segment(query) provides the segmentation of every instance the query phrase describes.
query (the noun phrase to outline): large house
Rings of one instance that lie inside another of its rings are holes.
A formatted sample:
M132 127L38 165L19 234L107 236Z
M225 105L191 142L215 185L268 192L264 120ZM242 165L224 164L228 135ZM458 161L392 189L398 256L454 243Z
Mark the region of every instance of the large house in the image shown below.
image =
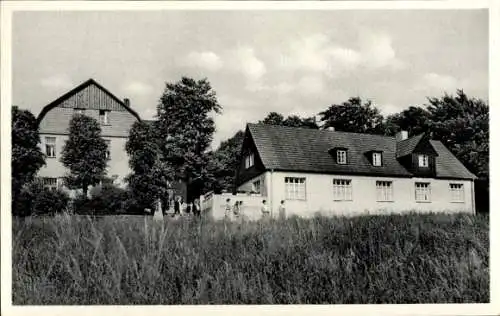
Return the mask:
M128 99L120 99L114 95L94 80L89 79L44 107L38 117L39 130L42 150L46 155L46 165L40 169L38 176L42 178L47 187L57 187L62 185L62 177L68 172L60 161L62 150L69 133L69 122L74 114L79 113L95 118L101 124L102 136L107 141L109 158L107 174L116 184L121 185L125 184L124 179L130 172L125 146L132 124L136 121L141 120L139 116L132 108Z
M404 131L393 137L366 134L255 124L247 124L242 150L242 160L237 173L237 190L258 193L268 202L272 211L276 214L280 201L284 200L288 214L309 216L317 212L328 214L387 213L385 212L420 211L475 212L474 193L474 175L439 141L431 140L424 134L409 138Z

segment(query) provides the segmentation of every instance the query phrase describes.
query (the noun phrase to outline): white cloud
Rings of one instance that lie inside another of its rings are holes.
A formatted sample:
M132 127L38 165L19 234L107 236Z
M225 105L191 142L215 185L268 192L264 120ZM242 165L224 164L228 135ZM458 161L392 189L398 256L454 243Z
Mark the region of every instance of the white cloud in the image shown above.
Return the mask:
M458 80L455 78L451 76L447 75L443 75L435 73L426 73L423 77L422 83L428 87L429 87L441 90L447 90L445 91L451 90L453 91L458 88Z
M44 87L51 89L57 89L55 90L64 89L68 89L74 87L74 84L70 77L64 74L58 74L56 75L55 75L43 78L40 80L40 84Z
M324 83L322 78L318 76L308 76L301 78L298 84L298 90L307 94L317 94L322 92L324 87Z
M139 95L146 95L150 94L153 90L153 88L149 85L145 83L138 81L127 82L123 87L123 91L130 94Z
M222 67L223 63L220 57L215 53L211 51L205 51L203 52L192 52L188 54L185 60L187 66L191 67L195 67L205 69L211 71L217 71Z
M392 45L391 39L388 35L381 33L377 33L367 30L362 33L359 39L359 48L357 49L343 46L335 42L325 34L312 34L291 42L288 51L281 54L281 58L280 63L283 68L294 70L302 70L310 72L319 72L332 77L336 77L348 74L361 66L368 68L376 68L389 67L395 69L401 69L405 64L396 57L396 53Z
M230 65L233 71L241 72L247 79L251 81L257 81L262 78L267 71L266 66L263 61L256 57L254 49L250 47L238 47L230 52L229 55Z

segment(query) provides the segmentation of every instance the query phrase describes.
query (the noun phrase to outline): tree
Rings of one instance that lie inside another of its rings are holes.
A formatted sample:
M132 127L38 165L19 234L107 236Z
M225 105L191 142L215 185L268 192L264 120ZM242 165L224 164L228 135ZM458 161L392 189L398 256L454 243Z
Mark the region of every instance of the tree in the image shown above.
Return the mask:
M153 203L159 198L163 198L161 202L165 203L169 184L174 178L173 169L161 159L162 153L160 149L156 133L154 131L156 127L154 123L149 123L141 121L133 123L126 145L126 150L129 157L129 163L132 173L128 176L127 180L137 206L142 209L147 208L153 208Z
M361 99L358 97L354 97L341 104L333 104L326 110L320 113L321 121L324 122L323 128L333 127L338 131L364 133L381 134L384 132L383 123L383 117L378 109L372 105L372 101L366 101L363 105Z
M283 115L276 112L271 112L261 121L258 122L261 123L271 125L283 125L284 117Z
M395 135L398 131L403 130L408 131L409 136L420 135L418 134L429 132L431 127L431 114L424 108L412 106L399 113L393 114L388 116L385 123L385 135Z
M315 121L313 117L306 118L302 118L296 115L291 115L286 118L285 119L283 115L276 112L270 112L263 120L259 121L259 123L271 125L286 126L291 127L310 128L317 129L319 128Z
M31 112L26 110L21 110L16 106L12 106L11 134L12 138L12 155L11 159L12 175L12 198L14 203L17 199L24 185L34 180L34 178L39 169L45 164L45 157L38 146L40 140L37 120ZM12 207L13 212L16 213L15 207Z
M158 118L156 132L158 132L159 147L162 153L162 161L172 167L175 172L175 180L181 180L186 183L188 190L188 196L198 196L203 190L205 179L210 176L207 171L208 163L207 150L211 144L215 127L215 121L209 114L220 113L221 107L217 100L215 93L207 79L195 80L184 76L180 81L173 83L167 83L157 108L157 114Z
M456 96L447 94L440 98L428 98L428 102L427 109L430 114L432 135L434 139L438 139L472 172L481 177L489 177L489 107L482 99L470 98L461 90L457 90Z
M319 129L319 128L315 121L314 117L302 118L296 115L291 115L286 118L283 122L282 126L295 127L304 128Z
M106 168L108 159L107 154L107 145L101 135L101 129L98 122L93 118L83 115L75 115L71 120L69 124L69 137L63 148L61 160L64 166L68 168L70 172L65 178L67 187L82 189L84 197L87 197L88 186L98 184L106 174Z
M235 186L235 173L241 160L241 149L244 137L244 132L240 130L232 137L222 142L215 152L212 155L211 160L211 171L214 177L212 188L216 193L223 190L232 191Z

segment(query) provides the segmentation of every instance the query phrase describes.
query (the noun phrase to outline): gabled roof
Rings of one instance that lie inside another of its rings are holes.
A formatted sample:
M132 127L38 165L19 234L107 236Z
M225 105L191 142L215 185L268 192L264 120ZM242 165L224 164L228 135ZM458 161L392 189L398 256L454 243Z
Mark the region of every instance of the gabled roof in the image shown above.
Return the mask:
M412 177L411 173L401 165L397 158L397 142L395 137L357 133L351 133L334 131L287 127L261 124L247 124L247 131L251 136L256 146L260 158L266 170L305 172L333 174L351 174L381 176ZM471 179L475 177L439 141L431 141L432 145L438 154L436 158L436 171L438 177L466 179ZM348 149L348 165L338 165L328 151L335 147L343 147ZM383 152L383 166L373 166L365 155L367 151L378 150Z
M133 115L140 121L141 120L138 114L131 107L127 105L120 99L110 92L105 88L93 79L91 78L61 96L44 107L36 119L39 124L44 117L49 111L69 98L79 92L91 85L95 85L97 87L114 100L122 106L129 112Z
M396 156L397 158L402 157L408 155L412 153L423 138L424 134L423 133L412 137L408 138L404 140L397 142Z

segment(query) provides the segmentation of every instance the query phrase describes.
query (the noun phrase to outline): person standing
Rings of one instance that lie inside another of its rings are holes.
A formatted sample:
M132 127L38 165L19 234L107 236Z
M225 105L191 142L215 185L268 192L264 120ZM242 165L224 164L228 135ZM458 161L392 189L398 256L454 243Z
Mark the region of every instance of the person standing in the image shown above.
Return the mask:
M197 217L199 217L201 215L201 211L199 199L195 199L193 205L193 215Z
M286 219L286 209L284 203L285 205L285 201L283 200L281 200L279 207L279 219L282 220Z
M181 205L180 201L180 197L176 197L174 204L174 216L179 215L180 215L180 209Z
M225 219L230 219L231 212L232 208L230 202L230 198L228 198L226 199L225 210Z
M266 200L263 200L261 210L263 219L268 220L270 216L269 208L266 202Z

